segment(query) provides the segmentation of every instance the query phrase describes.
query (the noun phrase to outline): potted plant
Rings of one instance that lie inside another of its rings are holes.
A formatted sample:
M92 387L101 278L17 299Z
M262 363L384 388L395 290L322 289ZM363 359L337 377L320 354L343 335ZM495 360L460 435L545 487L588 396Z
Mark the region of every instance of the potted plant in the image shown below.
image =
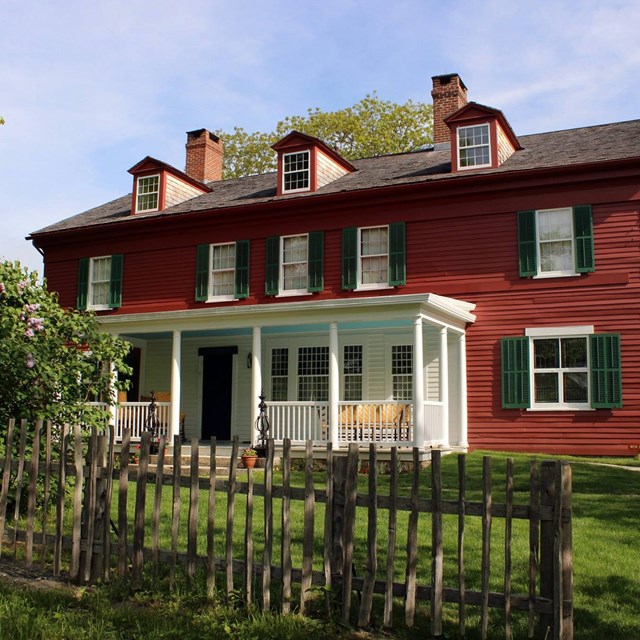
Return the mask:
M244 467L250 469L254 468L258 458L258 454L256 450L250 447L244 449L241 453L241 460Z

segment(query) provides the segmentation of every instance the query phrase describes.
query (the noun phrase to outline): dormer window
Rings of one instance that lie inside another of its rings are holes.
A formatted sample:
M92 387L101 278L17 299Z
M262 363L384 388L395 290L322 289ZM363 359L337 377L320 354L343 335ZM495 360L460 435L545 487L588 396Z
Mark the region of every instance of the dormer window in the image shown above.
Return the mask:
M137 189L136 212L156 211L159 207L159 191L160 177L158 173L157 175L147 176L138 178Z
M304 151L300 152L283 154L283 192L289 193L299 191L305 191L310 189L310 151Z
M460 127L457 129L458 149L458 165L459 169L485 167L491 165L491 157L489 123L479 125Z

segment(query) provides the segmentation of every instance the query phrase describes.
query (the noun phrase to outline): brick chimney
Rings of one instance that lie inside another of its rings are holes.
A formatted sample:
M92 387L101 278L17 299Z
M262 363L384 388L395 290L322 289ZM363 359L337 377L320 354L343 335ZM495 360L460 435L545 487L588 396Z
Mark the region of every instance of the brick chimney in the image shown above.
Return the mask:
M448 74L432 77L433 88L431 93L433 100L433 119L434 125L433 132L435 144L450 142L450 132L448 126L444 123L444 119L462 107L467 104L467 89L458 74Z
M186 174L195 179L204 182L218 181L222 179L223 153L223 144L220 138L205 129L201 129L187 132L186 155Z

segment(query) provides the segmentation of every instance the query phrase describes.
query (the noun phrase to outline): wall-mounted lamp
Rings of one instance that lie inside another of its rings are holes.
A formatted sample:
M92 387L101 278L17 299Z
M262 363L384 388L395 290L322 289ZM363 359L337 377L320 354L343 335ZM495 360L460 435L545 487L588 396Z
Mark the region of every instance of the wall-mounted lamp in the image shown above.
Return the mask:
M247 368L250 369L252 368L252 354L250 351L247 356Z

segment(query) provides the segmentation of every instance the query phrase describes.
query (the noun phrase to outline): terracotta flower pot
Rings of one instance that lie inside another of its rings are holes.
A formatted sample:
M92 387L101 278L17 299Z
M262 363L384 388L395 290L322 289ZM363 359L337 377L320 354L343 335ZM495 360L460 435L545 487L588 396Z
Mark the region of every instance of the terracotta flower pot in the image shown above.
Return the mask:
M245 468L249 469L253 469L255 467L257 460L257 456L241 456L241 460L244 467Z

